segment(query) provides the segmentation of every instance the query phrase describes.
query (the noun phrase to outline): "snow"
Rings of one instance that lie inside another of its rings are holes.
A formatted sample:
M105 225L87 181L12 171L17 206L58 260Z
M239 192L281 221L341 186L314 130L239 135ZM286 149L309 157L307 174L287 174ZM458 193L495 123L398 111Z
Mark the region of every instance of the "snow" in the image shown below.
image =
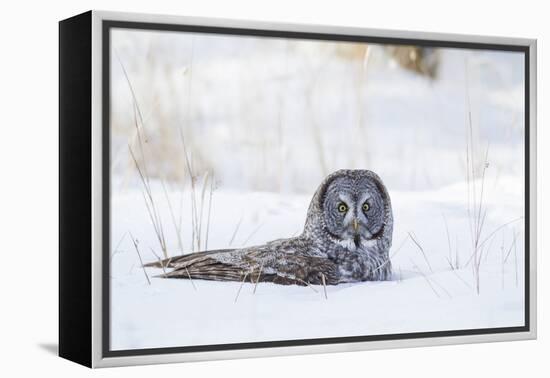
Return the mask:
M327 287L327 300L322 287L283 286L260 282L254 295L252 283L234 283L226 283L194 280L196 291L188 280L169 280L152 277L162 271L148 267L147 273L151 280L150 286L140 266L138 256L126 231L130 230L139 241L140 251L145 262L157 260L149 247L159 250L138 190L113 197L113 243L120 244L112 257L111 346L114 350L124 349L301 339L517 326L523 325L524 294L523 281L523 243L520 237L504 264L501 247L506 255L511 248L513 231L522 236L521 222L513 223L494 234L494 242L482 260L480 294L476 293L471 266L452 271L447 263L448 245L442 214L446 216L453 246L458 240L461 265L465 264L470 254L467 219L461 199L466 190L462 183L429 192L391 192L396 223L392 250L394 271L393 281L350 284ZM309 197L256 192L251 193L217 190L213 196L209 248L227 247L241 214L252 214L244 216L233 246L261 244L266 241L296 234L303 226ZM522 216L521 189L513 178L499 178L503 189L489 185L486 193L488 216L484 235L488 235L504 223ZM408 232L412 232L423 247L433 273L418 248L408 237ZM176 241L170 222L164 224L168 240ZM167 206L160 196L159 212L167 211ZM174 192L169 195L175 204L182 193ZM186 245L190 245L190 235L184 235ZM175 252L178 245L172 244L169 248ZM506 208L506 214L499 214L500 208Z

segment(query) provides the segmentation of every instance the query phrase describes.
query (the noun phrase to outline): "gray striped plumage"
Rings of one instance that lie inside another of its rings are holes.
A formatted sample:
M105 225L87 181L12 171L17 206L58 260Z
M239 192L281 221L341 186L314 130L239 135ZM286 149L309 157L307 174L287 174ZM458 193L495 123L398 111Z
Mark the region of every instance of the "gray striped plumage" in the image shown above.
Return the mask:
M390 197L380 178L373 172L366 170L339 170L326 177L314 195L309 207L305 226L301 235L292 238L274 240L263 245L237 249L230 249L199 252L175 257L145 265L172 269L161 276L167 278L187 278L223 281L239 281L247 278L254 282L272 282L280 284L296 284L300 285L325 283L332 285L345 282L356 282L370 280L386 280L391 278L391 263L388 258L392 240L393 220Z

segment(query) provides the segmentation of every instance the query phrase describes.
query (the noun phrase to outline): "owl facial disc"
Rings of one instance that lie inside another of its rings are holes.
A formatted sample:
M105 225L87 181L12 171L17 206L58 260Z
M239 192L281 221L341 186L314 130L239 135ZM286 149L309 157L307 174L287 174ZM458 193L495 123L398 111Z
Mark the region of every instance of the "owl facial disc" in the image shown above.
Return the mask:
M373 239L382 235L389 206L389 198L378 177L368 171L340 171L330 177L325 183L324 189L321 193L319 207L321 211L325 230L334 241L348 249L353 250L363 247Z

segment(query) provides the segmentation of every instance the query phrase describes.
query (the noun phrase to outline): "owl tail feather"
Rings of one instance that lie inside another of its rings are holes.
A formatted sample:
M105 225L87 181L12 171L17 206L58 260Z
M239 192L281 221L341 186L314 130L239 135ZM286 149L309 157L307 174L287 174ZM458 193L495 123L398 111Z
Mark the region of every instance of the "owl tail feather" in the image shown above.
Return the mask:
M200 279L220 281L240 281L248 276L251 280L258 276L244 267L241 260L237 258L223 258L238 250L234 249L226 249L224 250L219 250L193 253L174 257L154 262L149 263L142 265L145 267L152 267L165 269L172 268L172 270L156 276L162 278Z
M212 251L196 252L188 254L176 256L144 264L143 267L166 268L174 268L181 265L188 266L197 263L214 254L232 252L236 249L225 249L223 250L216 250Z

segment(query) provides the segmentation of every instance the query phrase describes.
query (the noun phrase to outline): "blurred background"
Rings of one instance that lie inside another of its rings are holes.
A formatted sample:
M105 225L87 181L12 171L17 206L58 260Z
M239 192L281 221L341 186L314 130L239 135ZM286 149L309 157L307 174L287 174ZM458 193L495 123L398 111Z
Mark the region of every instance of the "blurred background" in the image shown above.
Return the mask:
M216 185L238 190L311 193L327 174L339 168L366 168L378 172L391 190L428 190L466 180L468 127L472 136L471 148L474 159L478 164L475 175L481 174L488 145L491 176L523 176L524 108L523 55L519 53L479 50L445 49L353 43L115 29L112 33L111 90L112 170L114 189L121 190L139 184L128 146L136 150L138 141L136 118L141 128L146 149L146 155L136 154L136 160L147 159L148 174L177 186L188 179L186 155L195 177L208 173L216 179ZM130 83L139 109L135 108Z

